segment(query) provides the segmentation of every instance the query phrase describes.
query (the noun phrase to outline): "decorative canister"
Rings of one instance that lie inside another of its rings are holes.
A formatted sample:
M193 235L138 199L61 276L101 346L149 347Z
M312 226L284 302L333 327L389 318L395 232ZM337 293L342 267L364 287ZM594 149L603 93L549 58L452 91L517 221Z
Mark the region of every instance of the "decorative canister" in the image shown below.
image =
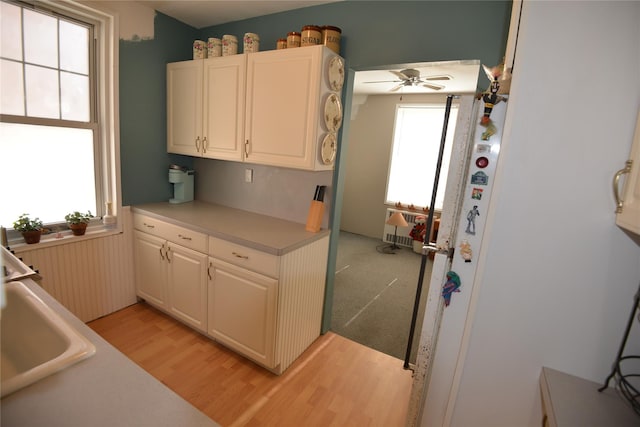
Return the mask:
M207 47L208 57L218 57L222 56L222 40L218 38L209 38L207 43Z
M293 48L300 47L301 45L301 34L297 32L289 32L287 36L287 48Z
M337 27L333 26L322 26L322 43L339 55L340 52L341 29Z
M237 54L238 50L238 44L237 37L233 35L223 35L222 40L222 56L226 56L233 55Z
M243 39L243 53L259 52L259 45L260 39L258 34L252 33L245 33Z
M287 39L285 38L281 38L277 40L276 45L276 49L278 50L287 48Z
M301 37L301 45L302 47L322 44L322 31L321 27L313 25L307 25L302 28Z
M204 41L200 40L195 40L193 44L193 59L202 59L206 58L207 51L206 48L206 44Z

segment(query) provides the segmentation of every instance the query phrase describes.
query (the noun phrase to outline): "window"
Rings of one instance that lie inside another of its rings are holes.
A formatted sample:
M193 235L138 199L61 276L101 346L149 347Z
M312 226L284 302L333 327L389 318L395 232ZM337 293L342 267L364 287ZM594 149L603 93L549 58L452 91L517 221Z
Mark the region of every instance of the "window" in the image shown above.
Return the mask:
M406 206L412 204L417 207L428 207L430 203L440 144L445 110L445 105L397 105L393 140L385 203L392 205L399 202ZM457 116L457 106L452 106L449 118L449 123L445 145L435 206L438 211L442 209L446 185L449 161Z
M118 168L117 85L114 67L117 45L113 32L114 24L113 17L79 4L68 1L39 1L36 6L27 3L2 0L0 6L0 149L3 208L0 212L0 224L9 228L22 212L39 218L49 226L64 223L64 217L68 212L90 210L97 218L106 214L106 203L110 203L115 215L120 205Z

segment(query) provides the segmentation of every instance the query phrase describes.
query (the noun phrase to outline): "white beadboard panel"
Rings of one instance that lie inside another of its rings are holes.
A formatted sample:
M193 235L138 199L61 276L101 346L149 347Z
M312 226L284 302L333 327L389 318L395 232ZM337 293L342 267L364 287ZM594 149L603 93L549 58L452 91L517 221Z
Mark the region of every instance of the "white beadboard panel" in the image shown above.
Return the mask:
M131 213L129 208L125 207L122 212L123 232L118 234L73 242L51 247L31 249L23 247L16 251L26 264L39 271L42 278L40 283L43 288L81 320L87 322L114 312L135 303L136 299L134 280Z
M280 271L285 273L280 277L279 290L279 313L277 335L276 360L280 361L280 372L286 370L315 340L320 334L324 299L329 237L328 236L283 256Z

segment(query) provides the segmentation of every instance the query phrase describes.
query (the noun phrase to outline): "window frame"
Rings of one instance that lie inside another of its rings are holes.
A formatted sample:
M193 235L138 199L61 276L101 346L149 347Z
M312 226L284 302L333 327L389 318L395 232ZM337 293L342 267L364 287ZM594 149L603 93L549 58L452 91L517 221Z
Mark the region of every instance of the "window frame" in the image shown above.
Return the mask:
M46 125L53 123L57 126L70 125L69 127L94 129L94 142L96 187L96 218L90 225L85 236L76 236L73 240L101 237L112 234L121 233L123 228L120 162L119 107L118 52L119 40L117 15L83 4L68 0L39 0L34 2L9 0L6 2L48 13L93 26L92 55L89 59L90 84L95 88L90 100L90 120L86 122L7 115L0 115L0 122ZM40 243L29 245L40 247L68 243L72 233L67 230L60 233L43 234ZM21 234L12 229L7 229L7 239L11 246L23 246ZM63 219L58 223L45 225L45 227L65 224ZM110 207L110 212L107 211L107 203ZM96 137L100 142L95 142Z

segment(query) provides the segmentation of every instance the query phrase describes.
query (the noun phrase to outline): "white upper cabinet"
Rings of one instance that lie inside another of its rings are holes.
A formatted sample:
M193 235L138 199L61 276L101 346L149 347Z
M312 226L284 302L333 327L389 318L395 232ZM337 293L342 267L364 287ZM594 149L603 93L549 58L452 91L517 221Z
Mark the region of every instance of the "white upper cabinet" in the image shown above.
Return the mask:
M640 237L640 114L639 112L637 120L634 138L629 159L623 169L617 173L614 179L614 189L618 206L616 212L616 224L622 228L635 234ZM619 194L619 178L624 179L624 190Z
M167 64L167 91L168 151L172 153L308 170L329 170L333 168L337 146L337 134L342 123L341 91L344 79L344 62L339 56L326 47L320 45L293 49L276 50Z
M276 166L313 170L325 170L333 168L333 158L323 161L322 152L322 141L327 138L330 130L325 123L325 113L329 114L332 120L339 120L338 129L342 119L342 110L340 102L340 92L332 92L329 87L329 61L337 55L323 46L313 46L301 48L260 52L248 55L247 74L247 97L245 119L245 137L247 146L245 150L245 161ZM335 138L330 138L335 147ZM332 129L334 137L337 129Z
M168 152L189 155L199 155L203 137L202 132L203 73L202 61L185 61L167 65L167 144Z
M241 161L244 147L243 139L246 55L236 55L202 60L185 61L167 64L167 152L211 158Z

